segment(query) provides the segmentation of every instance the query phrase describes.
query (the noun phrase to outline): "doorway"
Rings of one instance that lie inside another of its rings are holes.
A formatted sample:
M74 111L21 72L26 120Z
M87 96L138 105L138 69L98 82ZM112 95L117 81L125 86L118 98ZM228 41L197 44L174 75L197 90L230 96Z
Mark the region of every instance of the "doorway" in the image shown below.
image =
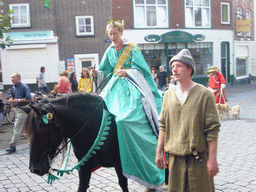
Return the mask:
M222 42L221 45L221 72L225 78L226 82L229 82L230 81L229 76L229 69L230 71L229 66L229 43L227 42Z
M99 65L99 56L96 52L96 54L76 54L74 55L75 65L75 72L77 75L77 77L79 77L82 71L82 67L83 68L91 66L96 69L98 69Z

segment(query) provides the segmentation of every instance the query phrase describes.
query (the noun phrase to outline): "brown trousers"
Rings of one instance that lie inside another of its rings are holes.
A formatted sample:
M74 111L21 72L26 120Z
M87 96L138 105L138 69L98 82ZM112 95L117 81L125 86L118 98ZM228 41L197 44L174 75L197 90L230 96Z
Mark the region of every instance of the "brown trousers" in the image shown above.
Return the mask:
M169 154L168 155L168 163L169 175L168 184L169 184L168 188L168 192L214 192L215 190L213 178L209 178L206 165L208 158L208 154L206 153L204 154L200 154L202 160L201 162L196 159L192 155L182 156L176 156Z

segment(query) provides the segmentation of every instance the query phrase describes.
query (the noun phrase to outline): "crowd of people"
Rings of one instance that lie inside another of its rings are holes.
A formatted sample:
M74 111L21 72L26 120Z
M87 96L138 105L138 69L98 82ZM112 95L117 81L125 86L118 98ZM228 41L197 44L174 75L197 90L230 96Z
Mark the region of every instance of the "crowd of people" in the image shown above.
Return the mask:
M146 187L145 191L153 191L165 182L165 169L169 169L168 184L168 191L215 191L213 178L218 172L217 154L218 134L220 127L220 123L215 103L220 102L225 102L224 90L226 81L216 67L212 66L207 73L211 73L209 85L210 89L194 82L192 78L196 71L195 63L188 49L183 49L169 61L169 67L172 75L169 82L167 74L161 65L157 74L155 67L149 68L137 44L123 37L124 23L117 21L110 21L106 27L107 33L112 43L105 52L98 70L90 68L83 68L79 80L74 72L63 71L58 79L58 83L51 92L56 95L64 95L76 92L88 93L93 91L93 82L99 85L106 81L99 94L104 100L109 111L113 115L116 122L121 162L124 176L135 180ZM18 72L11 76L13 84L9 101L14 106L16 114L13 137L10 143L10 148L6 150L11 153L16 151L16 146L26 115L18 106L25 105L32 101L29 87L21 82L21 77ZM45 82L45 67L41 67L41 72L38 78L38 88L47 94L51 93ZM159 94L159 90L166 91L163 97ZM0 113L1 111L1 96L0 98Z

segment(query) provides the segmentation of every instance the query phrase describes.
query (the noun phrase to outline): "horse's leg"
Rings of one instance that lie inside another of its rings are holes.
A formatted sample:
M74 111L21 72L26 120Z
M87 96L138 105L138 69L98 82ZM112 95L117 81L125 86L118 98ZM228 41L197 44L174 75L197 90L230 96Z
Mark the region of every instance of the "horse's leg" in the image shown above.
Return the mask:
M86 192L89 187L89 183L91 175L91 170L92 172L93 167L89 166L81 166L79 172L79 183L78 192Z
M124 192L129 192L128 187L128 183L127 178L123 175L122 166L121 168L121 163L122 162L118 163L119 164L115 166L116 174L117 172L118 180L119 184L123 191Z

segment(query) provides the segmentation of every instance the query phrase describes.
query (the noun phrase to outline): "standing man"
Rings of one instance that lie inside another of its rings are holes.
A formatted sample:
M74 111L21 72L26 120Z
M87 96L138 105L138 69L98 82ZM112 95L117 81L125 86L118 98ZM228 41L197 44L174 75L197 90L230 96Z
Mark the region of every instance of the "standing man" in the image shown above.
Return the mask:
M44 75L45 71L45 67L41 67L40 72L41 70L41 72L37 78L38 84L38 90L43 92L44 93L49 94L50 92L50 91L46 84L45 79L45 73Z
M224 77L222 73L220 73L218 68L214 66L211 66L209 71L206 73L210 73L211 74L209 80L209 89L214 93L215 97L216 104L217 103L224 104L226 103L226 99L224 89L226 86L226 82Z
M11 79L14 85L12 86L10 96L9 103L14 106L15 115L14 132L12 139L10 143L10 148L6 150L7 152L12 153L16 151L16 144L19 138L21 132L23 128L25 119L26 119L27 115L23 110L19 108L19 106L23 106L29 104L30 101L32 101L32 99L29 87L21 82L21 77L19 73L14 73L13 75L12 73Z
M220 122L216 108L214 96L208 89L203 86L192 81L191 77L196 73L195 64L189 50L184 49L171 59L169 65L174 78L178 83L174 88L167 91L164 96L162 110L159 118L160 126L160 131L159 135L155 161L159 169L164 169L162 152L163 148L168 154L169 183L168 192L175 191L183 192L187 191L206 192L214 192L215 190L213 178L218 172L217 153L217 139L220 126Z
M157 75L156 82L157 85L159 90L160 90L164 91L165 89L168 85L168 79L167 74L164 70L163 66L160 66L159 69L159 71Z

